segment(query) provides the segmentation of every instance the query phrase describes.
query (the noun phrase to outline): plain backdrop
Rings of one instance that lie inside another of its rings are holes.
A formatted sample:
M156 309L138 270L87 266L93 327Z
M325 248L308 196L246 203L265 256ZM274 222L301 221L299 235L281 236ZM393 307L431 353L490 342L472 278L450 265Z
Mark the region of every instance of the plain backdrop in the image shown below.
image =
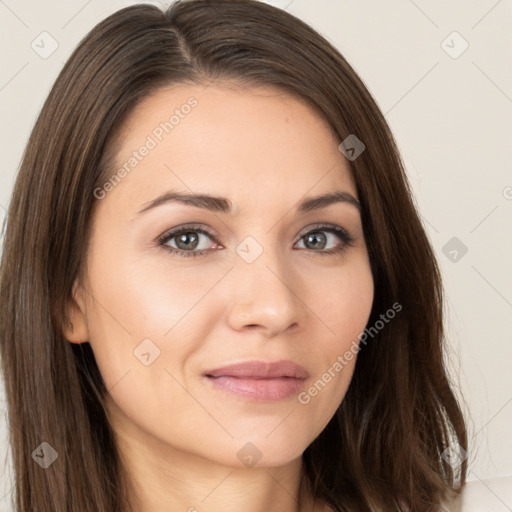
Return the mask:
M366 0L270 0L266 3L280 7L309 23L337 47L362 78L380 106L398 142L419 209L442 270L446 294L446 327L450 373L466 414L470 439L468 480L476 482L468 491L473 508L480 499L482 507L470 510L501 511L512 510L512 276L512 65L512 1L498 0L393 0L382 2ZM4 219L24 146L47 94L67 58L85 34L102 19L122 7L135 3L126 1L75 0L59 1L0 0L0 40L1 56L0 83L0 226ZM9 510L12 476L8 452L3 391L0 398L0 512ZM47 55L33 49L45 37ZM163 5L167 2L145 2Z

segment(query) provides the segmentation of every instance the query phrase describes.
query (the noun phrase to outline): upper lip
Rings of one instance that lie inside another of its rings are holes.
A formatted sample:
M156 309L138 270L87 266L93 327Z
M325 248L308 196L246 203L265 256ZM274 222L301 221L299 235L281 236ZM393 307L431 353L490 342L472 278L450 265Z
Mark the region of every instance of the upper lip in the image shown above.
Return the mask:
M237 363L206 371L204 375L212 377L228 376L230 377L258 379L286 377L299 379L303 380L307 378L309 374L306 369L290 360L281 360L276 362L254 361L249 361L242 363Z

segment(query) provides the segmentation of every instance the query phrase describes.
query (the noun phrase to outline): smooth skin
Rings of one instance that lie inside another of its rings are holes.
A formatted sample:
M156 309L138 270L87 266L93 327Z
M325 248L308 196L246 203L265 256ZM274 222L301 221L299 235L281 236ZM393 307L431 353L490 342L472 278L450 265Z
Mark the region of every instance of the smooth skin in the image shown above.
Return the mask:
M305 367L310 375L304 387L306 391L351 347L368 322L374 295L374 287L359 209L349 202L338 202L310 212L296 212L297 202L337 190L359 198L348 162L338 148L340 142L323 118L302 101L271 87L238 88L218 83L210 86L184 85L160 89L134 109L122 128L114 173L151 137L155 129L193 96L198 103L99 203L93 221L85 282L75 282L74 299L69 305L73 329L63 329L69 342L89 342L106 385L109 415L131 483L130 498L144 512L169 511L236 512L320 512L328 508L298 493L302 453L330 421L348 389L355 368L356 356L305 405L294 395L284 400L259 402L213 388L203 375L205 370L251 360L276 361L288 358ZM233 212L214 212L189 204L169 202L138 214L155 199L168 191L226 197L232 204ZM172 229L193 223L212 235L188 229L189 238L176 236L161 246L158 241ZM316 227L320 224L340 226L355 239L349 246L337 235ZM146 340L145 361L159 355L147 366L133 352ZM258 245L263 252L250 264L237 248L255 255ZM249 451L257 462L250 466L240 457ZM325 251L338 248L344 249L329 255ZM185 254L170 253L181 249Z

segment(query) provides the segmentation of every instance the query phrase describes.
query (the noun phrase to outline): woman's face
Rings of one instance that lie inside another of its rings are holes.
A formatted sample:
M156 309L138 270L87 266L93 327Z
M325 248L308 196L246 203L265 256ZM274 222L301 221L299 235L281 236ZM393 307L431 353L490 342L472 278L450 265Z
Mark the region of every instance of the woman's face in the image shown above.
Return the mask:
M74 316L76 342L89 340L106 385L112 422L119 433L165 457L172 451L196 455L228 466L281 465L298 457L326 426L344 397L353 374L356 358L342 358L347 351L357 353L358 336L367 324L373 300L373 282L357 202L357 192L347 161L338 148L340 142L322 119L304 103L271 88L232 90L216 86L184 86L162 89L138 105L123 127L113 180L94 193L100 200L95 214L87 260L87 280L76 288L76 300L81 309ZM283 365L266 375L264 366L248 366L239 373L213 369L253 361L267 363L290 361L303 368L302 380L287 374ZM170 200L170 193L223 199ZM310 202L312 198L339 192L338 200Z

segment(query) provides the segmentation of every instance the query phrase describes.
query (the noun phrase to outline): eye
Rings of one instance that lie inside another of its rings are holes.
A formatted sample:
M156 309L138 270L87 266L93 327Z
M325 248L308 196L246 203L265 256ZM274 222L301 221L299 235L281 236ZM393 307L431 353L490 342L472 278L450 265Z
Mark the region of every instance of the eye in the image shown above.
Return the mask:
M165 234L158 240L158 245L162 246L170 253L185 257L194 256L201 256L214 249L224 248L217 241L212 233L207 229L199 225L186 225ZM310 249L310 251L319 255L329 255L342 252L352 246L355 240L345 229L335 225L319 225L311 229L301 236L298 244L303 243L299 249ZM341 242L336 245L336 239ZM208 243L208 239L214 242Z
M332 225L319 225L300 237L299 243L304 240L306 247L299 247L301 248L312 249L320 255L328 255L344 251L354 244L355 239L344 229L338 226ZM326 246L336 242L336 238L342 241L342 243L326 249Z
M187 257L192 256L203 255L207 250L211 249L205 239L213 239L213 235L201 226L189 225L191 226L183 226L164 235L158 241L159 245L163 246L171 253ZM222 247L215 242L213 249Z

